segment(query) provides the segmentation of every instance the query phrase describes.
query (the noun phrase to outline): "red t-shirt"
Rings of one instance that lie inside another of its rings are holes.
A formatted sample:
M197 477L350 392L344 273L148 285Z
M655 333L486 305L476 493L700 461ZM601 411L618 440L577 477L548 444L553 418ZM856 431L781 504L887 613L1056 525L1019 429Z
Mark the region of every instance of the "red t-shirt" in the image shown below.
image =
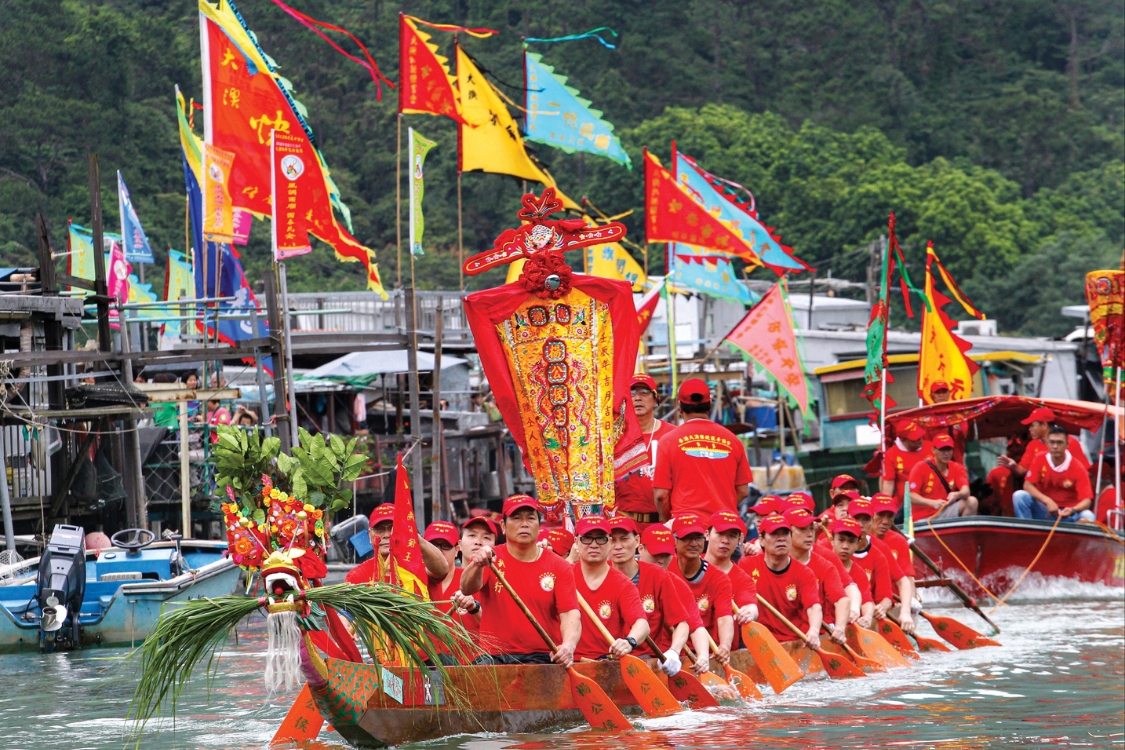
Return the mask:
M436 602L435 607L440 611L447 614L453 612L452 619L461 624L468 630L475 643L479 638L480 627L478 617L466 614L461 615L451 601L448 601L454 592L459 590L464 568L454 568L454 575L448 587L442 588L442 579L429 578L429 594L431 601Z
M1033 461L1025 478L1025 483L1031 483L1041 492L1049 497L1061 508L1075 507L1081 501L1093 498L1093 492L1088 474L1088 467L1083 467L1073 455L1066 470L1061 472L1052 467L1049 461L1049 453L1041 453Z
M624 574L612 567L608 567L608 573L597 589L589 589L581 568L581 561L573 564L573 570L576 593L584 599L614 639L626 637L635 622L647 619L637 588ZM582 612L582 633L575 651L575 658L599 659L609 653L609 645L600 630L590 622L588 613Z
M856 565L862 568L868 579L873 601L877 603L886 599L893 599L894 590L890 572L889 564L883 553L873 546L869 546L865 552L856 552L853 556L853 570Z
M698 629L705 627L695 599L691 589L683 577L672 573L675 568L675 562L665 572L669 574L668 578L677 594L686 615L689 626L689 632L694 632ZM654 640L665 650L670 646L671 637L669 632L667 637L663 640L654 636Z
M856 584L861 594L861 604L874 603L871 584L865 570L853 559L851 567L847 572L851 582ZM844 584L847 585L847 580Z
M1009 517L1014 516L1013 496L1015 489L1015 481L1010 469L1003 466L997 466L990 471L985 480L993 492L993 496L990 500L993 507L999 509L1001 514Z
M903 500L905 483L909 480L911 471L916 464L933 456L932 447L928 442L924 441L919 451L907 451L897 439L896 442L884 453L882 479L895 482L893 494L900 508Z
M741 568L736 564L728 571L724 571L730 580L734 602L732 604L732 614L734 611L734 603L739 608L748 604L757 604L757 591L752 578ZM736 626L732 643L731 650L737 649L741 646L740 633L740 628Z
M910 546L905 536L894 529L889 529L886 534L880 541L885 545L887 549L879 548L886 554L889 549L888 557L896 563L903 574L911 578L915 577L913 564L910 553Z
M807 609L820 603L820 592L815 574L804 564L791 559L788 566L782 571L773 571L766 565L766 555L743 557L739 564L747 571L755 583L758 593L787 619L803 632L807 632L809 626ZM759 622L767 627L779 641L794 641L798 637L764 606L759 615Z
M933 500L945 500L948 496L948 492L940 480L937 473L928 461L922 461L914 465L909 478L911 495ZM952 490L958 490L970 483L965 465L950 461L945 477L946 481ZM911 503L911 512L914 520L918 521L927 518L937 512L936 508L919 503Z
M892 583L897 584L900 580L906 576L905 569L897 562L897 557L885 541L873 535L867 535L871 545L877 550L882 553L887 562Z
M653 479L657 457L657 452L660 439L676 428L673 424L660 420L654 420L653 433L644 435L649 450L651 464L629 474L614 485L617 508L621 510L636 513L656 513L657 509L654 500Z
M578 609L573 569L564 559L548 551L542 551L534 562L522 562L512 557L505 544L495 547L495 564L556 644L561 641L560 614ZM549 652L549 648L500 582L489 570L483 570L483 588L474 595L482 607L480 626L482 648L490 654L514 653L521 654Z
M345 582L352 584L364 584L378 582L378 571L377 566L378 552L376 551L371 558L357 565L348 572L345 577Z
M671 646L671 629L682 622L689 621L689 613L670 574L658 565L638 561L639 570L636 585L642 608L649 623L651 636L663 652ZM634 651L635 655L654 655L645 641Z
M694 582L687 579L681 571L677 561L673 560L668 572L687 583L692 599L701 619L702 625L718 643L717 618L723 616L731 616L732 589L729 577L725 573L703 561L704 569L701 576L697 571Z
M1021 459L1019 465L1030 471L1034 459L1049 452L1045 440L1037 439L1029 442ZM1088 471L1091 466L1079 440L1074 435L1068 435L1068 449L1074 459L1083 469Z
M830 563L836 571L843 587L848 586L848 573L839 558L835 553L830 544L826 546L822 547L818 545L813 545L812 554Z
M706 419L692 419L661 436L653 483L654 488L670 490L672 514L693 511L706 520L715 512L721 510L737 511L738 500L735 490L736 485L749 484L752 478L745 449L736 436L724 427Z
M835 619L835 608L838 601L847 597L840 575L830 561L812 551L806 565L816 578L825 623L832 624Z

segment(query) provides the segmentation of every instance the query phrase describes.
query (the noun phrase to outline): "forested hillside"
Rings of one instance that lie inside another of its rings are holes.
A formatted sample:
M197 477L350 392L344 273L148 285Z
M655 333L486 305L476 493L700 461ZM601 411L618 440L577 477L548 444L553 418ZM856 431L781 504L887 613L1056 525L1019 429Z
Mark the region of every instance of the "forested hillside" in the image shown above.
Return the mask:
M1125 12L1121 3L1086 0L791 0L784 2L665 0L484 1L291 0L303 13L344 26L365 41L387 77L397 80L399 10L430 20L498 29L493 39L461 38L464 46L509 97L522 99L521 37L551 37L608 25L619 33L611 50L592 40L532 46L615 125L637 168L631 172L607 160L533 147L572 197L587 196L609 214L634 211L626 220L634 240L642 236L642 146L667 159L670 139L709 170L750 187L764 219L822 273L863 280L866 245L884 231L888 212L895 210L908 259L918 270L929 239L978 304L1007 331L1058 335L1070 326L1056 315L1060 304L1081 301L1081 275L1094 267L1118 263L1125 236ZM191 0L0 0L0 265L29 262L35 212L43 209L61 246L67 217L89 222L85 153L101 154L107 227L117 225L113 172L121 168L154 247L185 247L183 184L174 114L174 86L201 97L196 4ZM377 249L386 286L395 285L395 91L386 89L380 102L369 76L266 0L242 0L238 8L306 106L316 139L352 213L356 238ZM427 159L427 254L417 266L420 287L456 288L456 133L449 119L410 114L404 121L439 143ZM513 220L522 186L511 178L466 173L463 178L466 253L480 251ZM298 290L362 289L363 273L322 247L293 264L291 287ZM252 280L268 267L268 225L256 222L244 259ZM432 32L448 55L453 36ZM663 255L653 245L649 263L656 269Z

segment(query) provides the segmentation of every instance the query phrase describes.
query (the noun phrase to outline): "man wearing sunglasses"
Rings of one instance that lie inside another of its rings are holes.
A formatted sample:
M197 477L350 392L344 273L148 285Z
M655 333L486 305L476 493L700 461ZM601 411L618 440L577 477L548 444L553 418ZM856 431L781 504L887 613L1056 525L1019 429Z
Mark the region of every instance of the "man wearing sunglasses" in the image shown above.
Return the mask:
M610 646L601 631L593 622L588 622L589 613L584 611L582 633L575 652L575 659L601 659L607 656L618 658L636 651L649 634L650 628L637 588L624 574L609 565L610 545L610 522L601 515L587 515L578 520L575 530L579 561L573 565L576 592L584 599L597 618L614 639Z

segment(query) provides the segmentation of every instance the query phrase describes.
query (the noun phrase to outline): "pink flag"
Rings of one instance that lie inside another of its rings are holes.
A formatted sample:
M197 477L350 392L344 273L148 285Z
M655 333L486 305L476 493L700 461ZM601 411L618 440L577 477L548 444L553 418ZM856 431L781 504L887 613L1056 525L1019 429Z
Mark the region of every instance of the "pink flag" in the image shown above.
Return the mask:
M125 304L128 300L130 286L128 277L131 272L131 266L126 259L121 245L114 241L111 246L106 269L108 295L117 301L118 305ZM118 320L119 314L117 308L111 308L110 313L111 327L119 328Z
M766 370L775 380L798 404L802 412L808 411L808 391L801 360L797 347L786 294L779 282L770 289L757 305L752 308L727 336L725 340L741 350L757 364Z

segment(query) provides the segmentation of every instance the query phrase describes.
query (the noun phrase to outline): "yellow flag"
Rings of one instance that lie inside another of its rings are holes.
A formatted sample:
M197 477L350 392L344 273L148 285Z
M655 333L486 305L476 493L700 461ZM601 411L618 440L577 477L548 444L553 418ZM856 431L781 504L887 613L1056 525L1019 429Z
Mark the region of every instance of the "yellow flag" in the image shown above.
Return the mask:
M229 189L229 175L235 154L223 150L209 144L204 144L203 183L202 189L204 206L203 217L203 230L206 240L216 242L232 242L234 233L233 222L233 206Z
M964 400L972 397L974 375L980 367L966 356L972 345L953 332L954 324L942 308L951 301L935 287L934 267L937 258L931 243L927 248L927 259L925 289L928 309L924 311L919 356L918 385L919 396L928 404L933 402L930 392L935 382L942 382L948 387L952 400Z
M631 283L634 291L643 291L647 277L643 269L620 243L611 243L606 245L586 247L587 261L586 268L589 275L605 278L624 280Z

